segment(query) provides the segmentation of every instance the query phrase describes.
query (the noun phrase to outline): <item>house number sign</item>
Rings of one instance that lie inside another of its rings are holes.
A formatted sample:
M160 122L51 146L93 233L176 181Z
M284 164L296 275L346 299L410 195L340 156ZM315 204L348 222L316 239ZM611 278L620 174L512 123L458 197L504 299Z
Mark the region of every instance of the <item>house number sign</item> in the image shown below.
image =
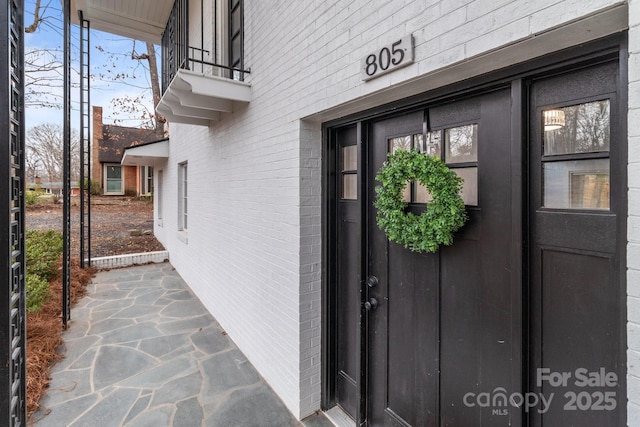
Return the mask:
M362 80L367 81L408 65L414 62L414 54L413 39L412 35L407 35L395 41L388 45L384 46L378 50L367 55L361 60L361 70Z

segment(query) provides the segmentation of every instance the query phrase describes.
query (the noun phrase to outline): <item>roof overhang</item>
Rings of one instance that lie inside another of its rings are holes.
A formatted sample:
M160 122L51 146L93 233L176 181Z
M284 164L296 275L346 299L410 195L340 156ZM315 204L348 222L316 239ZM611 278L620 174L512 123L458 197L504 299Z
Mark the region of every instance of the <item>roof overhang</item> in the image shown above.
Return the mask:
M121 164L129 166L155 166L167 160L169 156L169 139L164 139L159 141L139 145L131 147L125 149Z
M184 123L208 126L210 122L220 120L221 113L232 113L235 104L249 103L251 99L251 85L244 82L221 77L207 75L183 69L179 69L165 92L156 109L158 113L162 115L170 122Z
M71 0L71 18L73 23L79 24L78 12L82 11L84 19L90 21L91 28L126 37L144 41L149 41L159 45L161 41L161 35L164 30L175 0Z

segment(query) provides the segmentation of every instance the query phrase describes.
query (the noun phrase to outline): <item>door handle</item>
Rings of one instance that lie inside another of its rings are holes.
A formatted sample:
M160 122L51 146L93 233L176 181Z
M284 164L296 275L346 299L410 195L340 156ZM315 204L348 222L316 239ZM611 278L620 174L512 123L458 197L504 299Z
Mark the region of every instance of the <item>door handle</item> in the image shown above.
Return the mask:
M370 311L375 310L378 306L378 301L374 298L373 297L363 303L365 310Z
M377 277L372 275L368 277L367 282L368 287L372 288L376 287L379 283L379 281Z

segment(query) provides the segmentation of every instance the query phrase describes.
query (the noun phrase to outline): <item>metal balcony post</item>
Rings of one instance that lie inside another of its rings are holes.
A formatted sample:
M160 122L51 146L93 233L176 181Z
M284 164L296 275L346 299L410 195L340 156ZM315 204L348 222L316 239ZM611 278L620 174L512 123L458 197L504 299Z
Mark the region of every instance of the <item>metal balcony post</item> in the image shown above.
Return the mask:
M3 289L0 293L0 337L2 341L0 352L0 425L12 427L26 426L26 339L25 250L25 194L24 93L24 9L23 0L8 0L0 10L0 54L2 58L0 68L0 100L4 103L0 111L0 196L4 212L0 219L1 223L0 232L2 251L0 255L0 268L4 278L0 282Z

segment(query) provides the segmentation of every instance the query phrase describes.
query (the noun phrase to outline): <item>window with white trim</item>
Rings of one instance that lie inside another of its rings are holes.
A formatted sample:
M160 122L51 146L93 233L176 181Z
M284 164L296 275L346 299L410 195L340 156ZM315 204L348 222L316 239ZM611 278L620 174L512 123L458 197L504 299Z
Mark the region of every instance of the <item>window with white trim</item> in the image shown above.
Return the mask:
M188 183L187 172L188 174L187 162L183 162L178 165L178 231L187 231L188 220L187 222L188 214Z
M140 166L139 171L139 175L140 184L139 191L141 196L147 196L152 195L153 191L153 167L149 166Z
M162 225L163 213L163 194L164 184L163 171L159 170L157 174L157 193L156 197L157 201L157 219L160 225Z
M117 164L104 164L104 179L103 186L105 195L124 195L124 169L121 165Z

